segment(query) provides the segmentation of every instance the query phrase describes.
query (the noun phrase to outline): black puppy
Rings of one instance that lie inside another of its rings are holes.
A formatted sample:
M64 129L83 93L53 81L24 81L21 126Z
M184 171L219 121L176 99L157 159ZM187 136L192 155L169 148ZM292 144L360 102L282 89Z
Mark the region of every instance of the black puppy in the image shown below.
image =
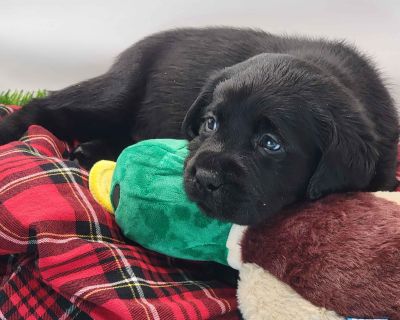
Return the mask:
M148 138L189 138L191 142L185 173L185 187L189 196L209 215L241 224L255 224L275 214L283 207L305 197L315 199L332 192L355 190L392 190L397 184L395 175L398 135L398 120L393 102L374 67L354 49L342 43L302 38L281 37L260 31L223 28L173 30L153 35L137 43L122 54L108 72L98 77L53 93L48 98L35 100L0 123L0 144L19 138L31 123L43 125L64 140L78 139L83 143L75 155L88 164L100 158L115 158L126 145Z

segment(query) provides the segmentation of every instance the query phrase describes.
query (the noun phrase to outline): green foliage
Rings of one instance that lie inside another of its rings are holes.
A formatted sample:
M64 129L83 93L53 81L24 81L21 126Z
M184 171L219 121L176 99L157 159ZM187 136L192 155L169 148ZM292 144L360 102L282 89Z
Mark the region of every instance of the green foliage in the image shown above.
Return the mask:
M0 92L0 104L11 105L17 105L21 106L24 105L34 98L38 98L47 96L47 91L45 90L30 91L18 90L6 90L8 91L4 91Z

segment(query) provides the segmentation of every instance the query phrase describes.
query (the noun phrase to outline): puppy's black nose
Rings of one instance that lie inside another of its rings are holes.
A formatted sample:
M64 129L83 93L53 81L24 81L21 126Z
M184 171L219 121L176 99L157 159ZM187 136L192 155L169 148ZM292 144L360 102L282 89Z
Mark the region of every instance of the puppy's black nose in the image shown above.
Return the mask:
M217 172L201 168L196 168L195 171L195 180L198 186L208 192L213 192L217 190L221 187L222 183L221 177L220 176Z

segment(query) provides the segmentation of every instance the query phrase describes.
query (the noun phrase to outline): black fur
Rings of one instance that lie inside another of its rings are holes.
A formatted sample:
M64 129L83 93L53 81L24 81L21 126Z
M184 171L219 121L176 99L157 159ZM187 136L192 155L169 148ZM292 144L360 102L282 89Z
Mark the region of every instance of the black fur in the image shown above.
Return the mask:
M190 155L187 160L185 174L185 187L189 196L209 215L241 224L255 224L277 213L281 208L306 197L316 199L328 193L353 190L392 190L397 184L395 176L398 136L398 120L393 102L377 72L368 60L353 48L341 42L292 37L282 37L259 31L224 28L174 30L153 35L137 43L123 53L106 74L53 93L47 98L35 100L0 123L0 144L19 138L31 123L41 124L65 140L77 139L83 142L76 155L89 165L100 157L115 158L126 145L148 138L191 138ZM263 134L274 134L283 146L279 152L268 152L258 144ZM210 115L217 118L219 125L216 131L206 130L204 119Z

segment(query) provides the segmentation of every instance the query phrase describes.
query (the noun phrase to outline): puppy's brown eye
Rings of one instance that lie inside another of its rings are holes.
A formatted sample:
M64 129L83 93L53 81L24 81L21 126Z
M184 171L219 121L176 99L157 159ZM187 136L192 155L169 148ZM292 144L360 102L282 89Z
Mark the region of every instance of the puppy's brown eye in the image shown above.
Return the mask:
M218 123L215 117L210 117L206 119L205 123L205 127L206 131L216 131L218 128Z

